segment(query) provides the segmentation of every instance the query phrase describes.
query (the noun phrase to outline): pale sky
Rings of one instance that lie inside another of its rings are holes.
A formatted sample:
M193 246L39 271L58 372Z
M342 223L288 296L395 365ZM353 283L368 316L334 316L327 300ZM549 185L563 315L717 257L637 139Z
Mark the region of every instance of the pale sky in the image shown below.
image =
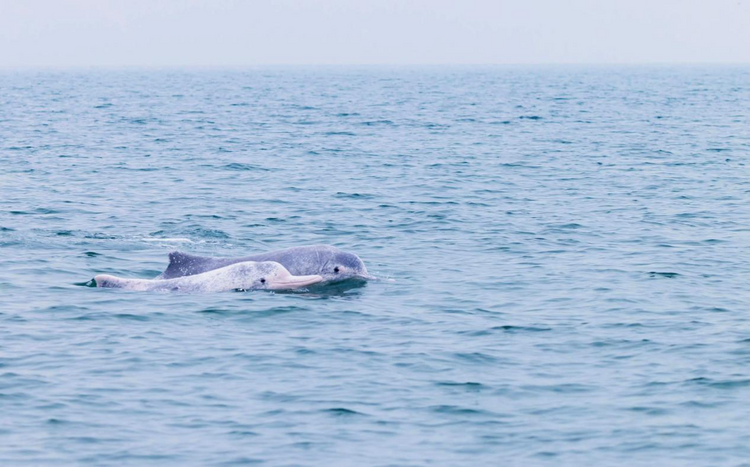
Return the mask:
M495 64L602 63L750 63L750 0L0 0L0 68L106 66L169 67L192 66L238 67L271 64Z

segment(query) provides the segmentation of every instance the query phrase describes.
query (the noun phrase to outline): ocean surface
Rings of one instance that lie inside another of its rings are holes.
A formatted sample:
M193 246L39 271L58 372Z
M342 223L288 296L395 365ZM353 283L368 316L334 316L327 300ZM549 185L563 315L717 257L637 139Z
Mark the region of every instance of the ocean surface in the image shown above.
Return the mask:
M635 465L748 466L750 455L750 67L578 67L264 68L243 70L7 71L0 73L0 465L234 465ZM148 279L166 268L168 251L180 250L202 255L233 256L308 244L330 244L361 255L371 273L392 280L321 287L295 293L235 292L202 295L127 292L86 286L99 272Z

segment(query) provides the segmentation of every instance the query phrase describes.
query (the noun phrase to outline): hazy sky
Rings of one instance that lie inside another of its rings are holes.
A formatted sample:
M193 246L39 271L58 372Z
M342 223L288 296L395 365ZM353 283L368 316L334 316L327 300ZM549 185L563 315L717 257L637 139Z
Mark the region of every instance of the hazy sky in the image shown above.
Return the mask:
M0 67L61 66L243 66L266 64L467 64L546 63L714 63L719 62L750 63L750 0L0 0Z

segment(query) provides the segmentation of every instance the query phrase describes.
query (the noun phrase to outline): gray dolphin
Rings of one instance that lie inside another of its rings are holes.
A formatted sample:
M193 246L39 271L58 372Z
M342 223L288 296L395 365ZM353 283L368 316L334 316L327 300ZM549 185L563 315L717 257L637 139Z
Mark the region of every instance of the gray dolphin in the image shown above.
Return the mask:
M168 279L133 279L121 278L109 275L96 275L95 280L97 287L118 288L140 291L171 291L194 292L217 292L233 290L285 290L294 289L322 282L322 277L318 275L293 275L279 263L270 261L262 262L254 262L248 261L233 264L198 274Z
M362 280L377 279L369 274L363 262L358 256L328 245L315 245L298 247L235 258L221 258L196 256L176 251L169 254L170 263L164 272L155 279L170 279L178 277L194 275L243 261L274 261L280 263L293 275L320 275L324 282L336 282L352 278Z

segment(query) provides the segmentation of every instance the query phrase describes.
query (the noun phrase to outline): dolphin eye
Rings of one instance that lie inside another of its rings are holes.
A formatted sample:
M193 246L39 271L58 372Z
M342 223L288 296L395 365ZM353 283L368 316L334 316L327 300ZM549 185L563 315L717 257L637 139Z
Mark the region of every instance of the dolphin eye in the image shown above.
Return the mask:
M266 279L265 278L261 278L260 281L261 283L265 283L266 281Z
M334 271L335 273L339 273L339 268L337 265L335 268L334 266Z

